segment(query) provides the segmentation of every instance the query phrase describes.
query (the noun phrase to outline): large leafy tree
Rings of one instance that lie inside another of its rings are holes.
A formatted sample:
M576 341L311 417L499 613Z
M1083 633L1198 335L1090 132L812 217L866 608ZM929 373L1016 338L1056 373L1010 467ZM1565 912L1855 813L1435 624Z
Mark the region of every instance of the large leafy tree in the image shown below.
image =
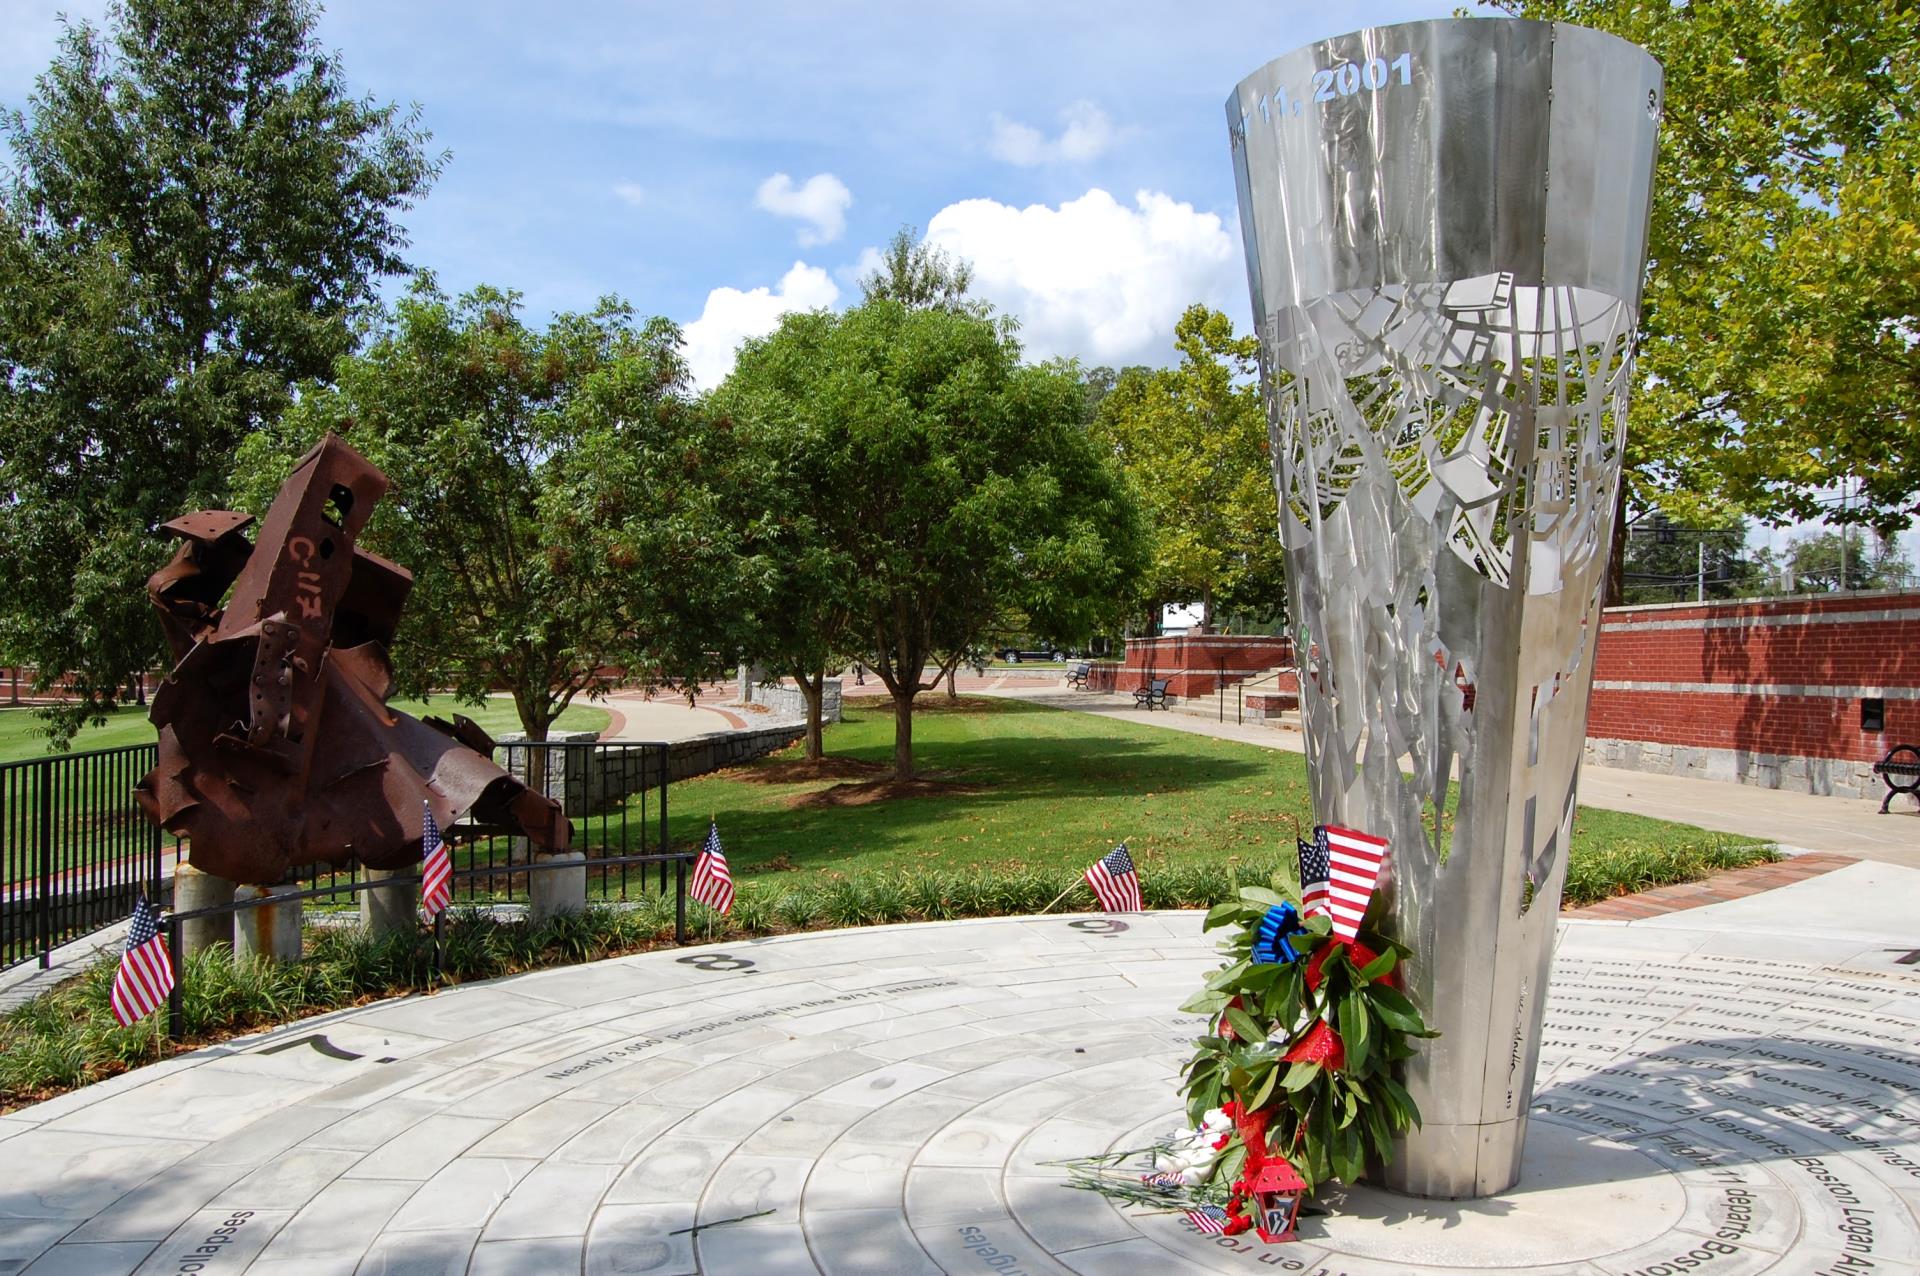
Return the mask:
M59 735L114 703L118 686L159 659L162 647L141 587L169 550L151 531L182 510L223 504L234 447L284 409L295 381L322 376L353 346L355 319L372 304L378 279L402 270L399 213L427 188L441 160L428 155L414 116L349 95L337 60L314 41L315 8L302 0L123 0L111 8L106 33L76 22L23 112L0 117L14 159L0 199L0 510L0 646L37 667L42 685L68 672L81 699L54 716Z
M774 334L744 346L730 385L736 426L751 437L750 446L781 458L781 480L814 504L812 535L842 557L849 646L863 654L892 695L895 712L895 775L913 774L912 715L916 694L936 685L943 668L928 664L939 653L960 652L988 617L1018 607L1046 632L1085 632L1112 611L1146 556L1137 512L1117 472L1080 429L1081 391L1076 373L1066 365L1023 365L1010 326L963 307L913 307L881 295L842 314L789 315Z
M1282 605L1283 560L1277 533L1268 436L1256 381L1257 345L1254 336L1235 336L1229 317L1199 304L1185 310L1174 330L1181 363L1165 370L1127 369L1109 386L1095 385L1099 402L1090 428L1093 437L1116 456L1145 507L1152 530L1152 565L1145 591L1149 614L1157 614L1160 602L1202 599L1207 624L1223 604L1266 613Z
M663 318L637 323L630 307L610 298L589 314L559 314L543 332L521 322L517 295L483 287L453 301L421 282L363 354L339 361L331 387L310 387L276 427L255 434L243 447L234 481L249 509L262 509L295 459L328 429L340 434L386 473L394 485L364 534L363 543L414 571L416 580L394 651L397 688L414 695L444 687L469 700L501 687L512 694L524 731L539 740L574 698L597 689L607 667L619 665L664 679L714 673L711 625L735 613L728 590L736 569L729 525L708 477L716 468L705 423L689 402L677 328Z
M1837 516L1822 500L1835 487L1860 488L1868 498L1837 518L1890 530L1909 524L1920 489L1920 182L1920 7L1877 0L1730 0L1678 5L1660 0L1487 0L1503 12L1599 27L1645 46L1665 63L1667 86L1655 189L1640 365L1627 449L1631 498L1643 510L1665 489L1691 490L1768 521Z

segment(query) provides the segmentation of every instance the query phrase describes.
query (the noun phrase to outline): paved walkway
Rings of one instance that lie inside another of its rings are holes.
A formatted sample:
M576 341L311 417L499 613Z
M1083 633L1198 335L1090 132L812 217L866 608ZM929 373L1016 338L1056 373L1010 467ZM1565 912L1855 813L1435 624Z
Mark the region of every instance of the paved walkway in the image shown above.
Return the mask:
M1516 1190L1482 1202L1416 1202L1364 1188L1327 1195L1290 1247L1201 1235L1173 1215L1132 1212L1064 1185L1059 1159L1143 1145L1180 1122L1176 1075L1199 1021L1174 1009L1218 960L1195 912L1005 919L833 932L634 956L357 1008L187 1056L0 1118L0 1271L98 1276L572 1273L1200 1276L1286 1269L1363 1276L1502 1271L1569 1276L1920 1271L1919 975L1869 935L1846 935L1855 896L1920 897L1920 870L1858 864L1764 894L1770 913L1741 918L1741 901L1652 921L1563 923L1549 994L1525 1175Z
M1920 868L1920 811L1896 811L1884 816L1876 814L1876 803L1586 765L1580 776L1580 804L1585 807L1623 811L1776 841L1788 852L1819 851ZM1304 739L1297 729L1232 722L1233 700L1226 701L1227 722L1175 712L1142 712L1128 696L1074 691L1059 683L1036 685L1024 679L961 680L962 692L1011 696L1032 702L1289 751L1304 752Z

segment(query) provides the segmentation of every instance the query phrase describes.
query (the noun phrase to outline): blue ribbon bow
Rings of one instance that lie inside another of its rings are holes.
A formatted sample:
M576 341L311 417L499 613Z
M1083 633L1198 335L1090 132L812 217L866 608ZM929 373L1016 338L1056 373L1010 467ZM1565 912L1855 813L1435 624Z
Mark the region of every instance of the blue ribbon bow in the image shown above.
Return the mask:
M1276 906L1271 906L1259 923L1251 953L1251 960L1257 964L1276 964L1282 961L1293 962L1304 956L1304 952L1295 949L1289 937L1306 931L1291 902Z

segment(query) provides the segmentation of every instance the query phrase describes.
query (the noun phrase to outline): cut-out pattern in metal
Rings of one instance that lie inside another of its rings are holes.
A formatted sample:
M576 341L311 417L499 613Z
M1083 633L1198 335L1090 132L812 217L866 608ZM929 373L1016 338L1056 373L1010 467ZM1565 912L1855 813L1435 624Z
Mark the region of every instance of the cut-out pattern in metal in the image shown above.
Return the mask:
M1425 1116L1389 1172L1392 1185L1428 1196L1479 1196L1517 1180L1583 740L1599 606L1615 509L1643 261L1661 72L1646 53L1615 38L1561 24L1456 19L1361 31L1287 54L1245 81L1227 103L1293 610L1304 660L1301 694L1316 815L1392 838L1392 879L1378 894L1387 930L1416 950L1413 993L1441 1035L1409 1065L1407 1080Z

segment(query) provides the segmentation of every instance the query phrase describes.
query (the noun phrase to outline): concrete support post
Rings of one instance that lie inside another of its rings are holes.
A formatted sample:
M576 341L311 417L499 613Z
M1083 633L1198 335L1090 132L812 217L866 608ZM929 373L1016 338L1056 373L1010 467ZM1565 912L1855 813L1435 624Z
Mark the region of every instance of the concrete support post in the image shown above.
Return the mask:
M584 910L586 893L585 856L583 852L568 852L564 854L535 856L535 863L567 863L573 867L529 873L529 918L536 926L557 915L578 913Z
M180 913L233 903L236 885L227 879L203 872L186 863L176 866L172 880L173 912ZM181 927L182 960L218 944L232 946L234 938L234 915L227 914L182 922Z
M395 885L374 886L361 893L360 902L361 927L373 936L410 931L414 928L418 907L419 885L410 881ZM392 871L372 869L363 869L365 880L370 883L382 882L395 878L411 878L418 875L418 865L410 868Z
M236 913L234 919L234 951L236 960L257 957L279 962L291 962L299 959L302 947L303 900L277 898L299 892L299 885L273 886L269 887L242 885L234 888L235 902L266 898L276 901Z

